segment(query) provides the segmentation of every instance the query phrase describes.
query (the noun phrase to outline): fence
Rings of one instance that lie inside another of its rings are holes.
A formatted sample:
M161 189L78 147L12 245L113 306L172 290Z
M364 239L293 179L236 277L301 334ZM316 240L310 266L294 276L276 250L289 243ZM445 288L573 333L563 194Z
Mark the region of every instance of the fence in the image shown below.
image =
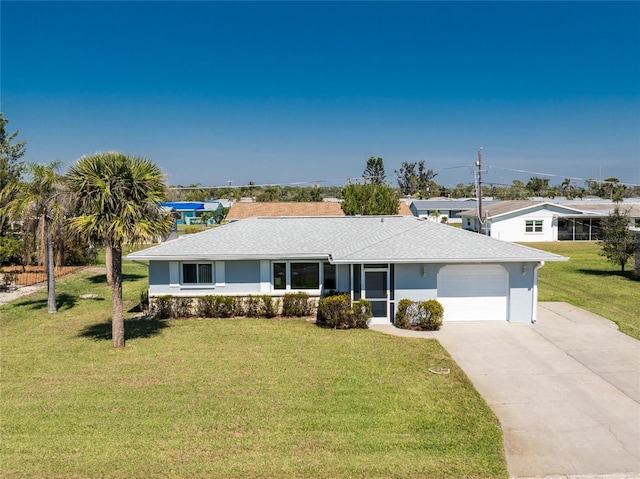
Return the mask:
M0 268L0 292L6 292L17 289L21 287L34 285L46 281L46 270L44 266L24 266L19 265L15 266L8 266ZM83 268L83 266L63 266L54 268L54 274L56 278L69 274Z

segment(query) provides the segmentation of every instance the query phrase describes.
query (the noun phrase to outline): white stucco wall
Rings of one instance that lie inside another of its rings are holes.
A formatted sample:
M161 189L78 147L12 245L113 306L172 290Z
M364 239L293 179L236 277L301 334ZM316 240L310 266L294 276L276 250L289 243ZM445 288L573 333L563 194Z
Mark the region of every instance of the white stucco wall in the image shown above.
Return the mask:
M557 237L557 222L554 217L556 214L552 211L541 209L540 210L532 211L515 216L511 215L497 218L491 220L490 235L492 237L506 241L519 242L541 242L554 241ZM531 232L526 232L526 220L542 220L543 224L541 233Z

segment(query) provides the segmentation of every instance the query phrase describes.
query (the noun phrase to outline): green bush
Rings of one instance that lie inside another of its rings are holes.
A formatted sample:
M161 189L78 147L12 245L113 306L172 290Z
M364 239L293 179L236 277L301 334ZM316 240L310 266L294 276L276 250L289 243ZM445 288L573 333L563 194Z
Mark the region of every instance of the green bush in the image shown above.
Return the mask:
M316 324L331 328L343 329L343 327L348 321L348 316L351 309L351 300L350 296L346 294L334 295L319 299Z
M283 299L282 315L286 317L305 317L310 315L313 309L308 293L299 292L297 293L286 293Z
M429 300L419 304L419 308L423 310L424 314L420 323L420 328L423 330L427 330L431 331L438 330L442 324L444 312L444 308L440 302L434 299Z
M403 329L407 329L409 322L407 315L407 310L413 302L409 299L405 298L400 300L397 305L397 311L395 317L395 323L396 327Z
M198 316L205 318L227 318L233 316L236 311L235 299L233 297L225 296L206 295L206 296L197 298L197 304L196 309Z
M172 318L187 318L193 316L192 302L192 298L184 297L174 297L173 314Z
M444 309L439 301L434 299L421 302L415 302L408 299L401 299L398 303L395 319L395 323L396 327L404 329L427 330L431 331L439 329L442 324Z
M5 265L5 266L18 264L22 264L23 258L24 244L22 240L8 235L6 236L0 236L0 265Z
M363 299L360 300L356 301L355 300L352 306L351 318L352 328L368 329L368 320L372 317L372 312L371 305L370 301Z
M243 300L244 315L247 317L256 318L260 316L260 298L249 296Z
M364 300L356 301L351 305L351 299L349 294L340 294L322 298L319 302L316 323L320 326L337 329L344 329L359 328L366 329L368 320L371 316L371 305L369 301Z
M155 318L160 319L167 319L172 317L173 311L173 296L169 295L165 295L156 297L153 303L152 314Z
M268 295L264 295L260 297L261 302L260 315L266 318L272 318L277 316L279 307L279 301L274 299Z

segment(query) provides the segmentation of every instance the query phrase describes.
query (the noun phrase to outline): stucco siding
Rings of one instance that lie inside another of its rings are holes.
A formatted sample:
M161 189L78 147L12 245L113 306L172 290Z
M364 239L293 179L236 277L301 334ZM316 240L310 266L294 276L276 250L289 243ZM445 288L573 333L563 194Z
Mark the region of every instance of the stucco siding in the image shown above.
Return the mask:
M217 294L261 294L260 281L261 283L260 266L260 261L225 261L225 283L224 287L218 288Z
M346 292L350 291L350 265L346 264L336 265L336 290L342 292Z
M497 218L491 221L491 236L500 240L516 242L541 242L554 241L557 237L557 222L554 218L554 212L546 210L537 210L516 216L512 216ZM526 223L528 220L533 221L542 221L542 232L526 232Z
M395 264L395 298L396 304L399 300L407 298L416 301L423 301L437 298L437 273L442 265L432 264Z
M538 263L515 263L503 265L509 273L508 321L516 323L530 323L533 317L534 301L534 289L535 269Z

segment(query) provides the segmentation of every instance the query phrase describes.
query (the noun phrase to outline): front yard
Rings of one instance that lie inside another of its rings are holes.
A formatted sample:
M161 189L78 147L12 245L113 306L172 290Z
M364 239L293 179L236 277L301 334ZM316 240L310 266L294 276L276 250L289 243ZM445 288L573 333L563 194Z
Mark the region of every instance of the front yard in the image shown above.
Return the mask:
M119 353L111 349L109 317L110 297L102 275L87 271L58 281L59 314L47 315L44 291L0 308L2 419L2 477L66 478L77 477L140 478L155 477L280 478L488 478L507 478L501 431L496 418L457 365L436 341L393 337L366 330L340 331L322 329L304 320L213 320L127 321L127 347ZM146 285L146 269L140 265L126 264L125 285L126 308L135 310L140 292ZM451 368L449 375L430 374L429 368ZM78 299L85 292L98 295L91 299Z
M627 265L627 270L623 275L617 267L598 254L600 249L596 242L558 242L554 243L531 243L526 245L571 258L568 262L548 262L539 271L539 301L564 301L614 321L623 333L640 340L640 280L633 277L631 261Z

